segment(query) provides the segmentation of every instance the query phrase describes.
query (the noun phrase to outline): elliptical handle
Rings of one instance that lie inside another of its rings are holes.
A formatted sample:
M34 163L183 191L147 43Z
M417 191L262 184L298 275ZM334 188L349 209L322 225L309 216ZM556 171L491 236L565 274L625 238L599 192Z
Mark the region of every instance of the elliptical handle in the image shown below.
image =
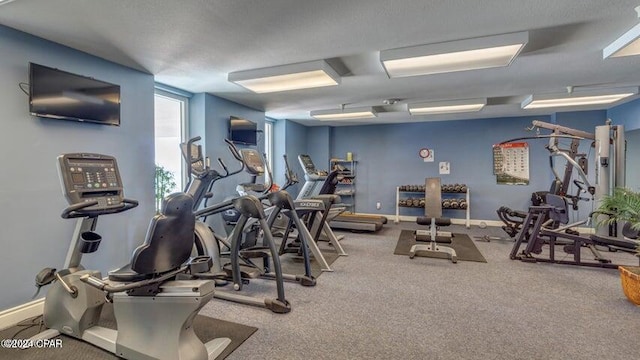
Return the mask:
M187 161L190 165L193 161L192 160L192 154L191 150L193 143L194 143L201 140L201 138L199 135L188 140L186 144L185 150L186 152Z
M193 143L201 140L201 136L197 136L188 140L185 145L181 144L181 148L183 156L188 165L187 168L187 184L184 186L186 191L191 183L192 179L192 163L193 165L192 156L192 151L191 151Z
M224 140L228 145L228 147L234 158L241 163L241 168L235 171L226 174L225 177L237 174L241 172L245 169L245 163L239 151L235 145L232 141L228 139L224 139Z
M225 177L229 176L229 172L227 167L226 165L221 158L217 158L217 160L219 164L223 169L225 172L225 174L221 177Z
M237 159L237 160L242 162L242 157L240 153L235 145L232 141L228 139L224 139L224 140L228 145L228 147L233 156Z

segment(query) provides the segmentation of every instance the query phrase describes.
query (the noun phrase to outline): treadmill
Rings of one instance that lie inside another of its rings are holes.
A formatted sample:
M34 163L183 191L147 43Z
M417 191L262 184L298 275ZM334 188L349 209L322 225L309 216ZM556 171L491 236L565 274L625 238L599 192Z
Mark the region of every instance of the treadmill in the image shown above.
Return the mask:
M334 194L338 180L338 171L329 172L320 170L316 168L310 156L306 154L300 154L298 159L304 171L305 183L297 198L302 199L324 194ZM380 230L387 221L387 217L372 215L361 215L353 213L346 214L342 213L330 220L330 225L332 229L341 229L346 230L375 232ZM337 207L342 206L337 203Z

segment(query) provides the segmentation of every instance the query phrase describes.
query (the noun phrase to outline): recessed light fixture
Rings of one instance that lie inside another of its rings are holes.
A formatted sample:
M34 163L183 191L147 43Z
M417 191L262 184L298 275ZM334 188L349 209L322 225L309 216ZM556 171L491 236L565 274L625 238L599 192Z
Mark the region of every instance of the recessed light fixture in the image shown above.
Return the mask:
M524 109L533 109L557 107L567 107L593 105L598 105L611 104L628 97L638 94L638 87L633 87L629 88L623 88L603 90L579 91L569 93L530 95L522 102L521 107Z
M481 110L486 104L486 98L480 99L455 100L447 101L428 102L409 104L408 109L411 115L443 114L453 113L476 112Z
M610 57L619 57L635 55L640 55L640 23L633 27L628 31L603 49L603 59L606 59ZM634 9L640 19L640 6L639 6Z
M329 64L323 60L314 61L259 69L235 72L228 74L228 80L256 93L266 93L330 86L334 86L340 84L341 78Z
M364 119L373 118L377 116L377 114L372 107L357 107L359 108L354 108L322 110L311 111L310 116L318 120L336 120L359 119Z
M380 51L380 59L389 77L401 77L423 75L470 70L506 66L510 64L528 42L528 32L520 32L507 34L432 44Z

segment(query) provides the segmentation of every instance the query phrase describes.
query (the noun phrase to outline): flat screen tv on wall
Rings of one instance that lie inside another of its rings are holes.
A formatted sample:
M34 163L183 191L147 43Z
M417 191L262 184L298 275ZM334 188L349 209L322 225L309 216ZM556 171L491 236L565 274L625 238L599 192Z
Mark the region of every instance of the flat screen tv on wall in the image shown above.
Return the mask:
M257 123L250 121L232 116L230 117L229 134L229 139L235 143L243 144L248 145L257 145Z
M31 114L40 117L120 126L120 86L88 77L74 74L41 65L29 63L29 110Z

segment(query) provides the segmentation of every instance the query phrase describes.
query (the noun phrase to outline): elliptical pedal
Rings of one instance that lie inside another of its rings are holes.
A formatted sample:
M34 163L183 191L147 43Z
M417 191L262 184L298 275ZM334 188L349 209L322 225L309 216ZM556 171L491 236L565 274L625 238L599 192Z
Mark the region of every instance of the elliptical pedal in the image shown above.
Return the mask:
M256 246L258 247L251 247L244 249L240 250L240 253L242 257L246 259L261 258L269 258L272 256L268 247Z
M263 275L263 270L250 266L244 264L240 264L240 273L242 279L254 279L259 277ZM231 265L232 264L228 263L223 266L223 270L226 272L227 276L231 278L233 275Z

